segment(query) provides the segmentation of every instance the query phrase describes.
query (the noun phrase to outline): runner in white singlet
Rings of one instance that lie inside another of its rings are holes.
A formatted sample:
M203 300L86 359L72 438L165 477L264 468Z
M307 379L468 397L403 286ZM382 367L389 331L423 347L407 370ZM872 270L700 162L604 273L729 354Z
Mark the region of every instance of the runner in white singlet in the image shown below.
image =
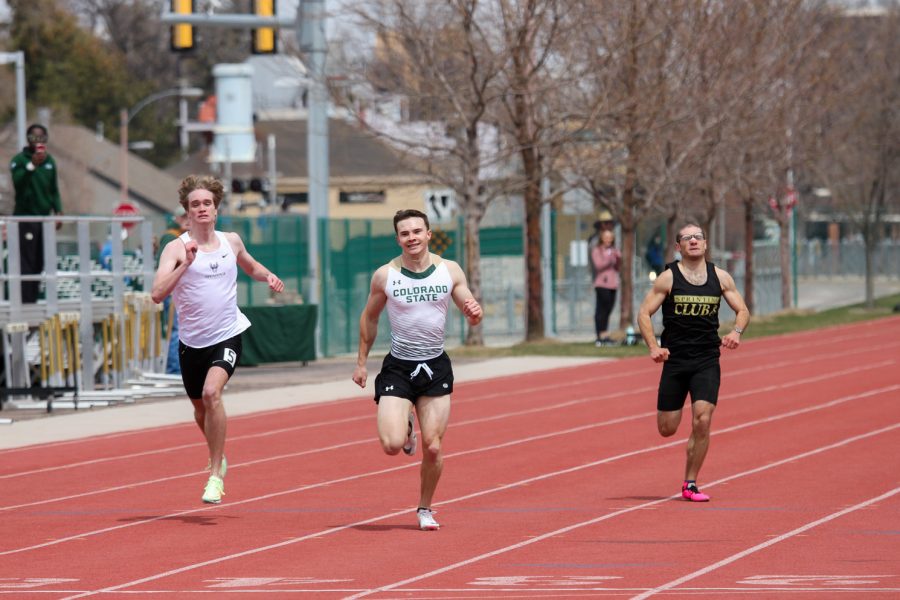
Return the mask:
M414 429L414 416L418 415L423 451L420 493L417 515L420 529L433 530L440 528L431 509L433 496L442 471L442 440L448 424L453 383L452 364L443 349L448 306L451 298L472 327L481 323L483 312L467 284L465 275L459 265L429 252L428 245L432 235L426 214L416 210L401 210L394 217L394 228L403 254L375 271L372 279L369 297L360 319L360 337L357 366L352 376L353 381L365 389L368 376L366 362L376 337L379 316L386 307L391 325L391 348L375 381L378 435L385 453L395 455L402 451L410 456L416 452L417 438Z
M210 474L201 499L207 503L219 503L224 492L224 480L227 464L223 453L226 433L226 416L222 399L224 386L234 371L241 354L241 333L251 325L238 308L236 298L236 279L238 266L255 280L267 283L274 292L283 292L284 283L249 254L238 234L215 231L217 210L224 194L222 183L213 177L190 175L183 180L179 189L179 199L187 214L189 231L166 245L161 255L151 294L153 301L159 304L172 293L179 319L179 359L185 389L194 407L195 420L206 438L209 454Z

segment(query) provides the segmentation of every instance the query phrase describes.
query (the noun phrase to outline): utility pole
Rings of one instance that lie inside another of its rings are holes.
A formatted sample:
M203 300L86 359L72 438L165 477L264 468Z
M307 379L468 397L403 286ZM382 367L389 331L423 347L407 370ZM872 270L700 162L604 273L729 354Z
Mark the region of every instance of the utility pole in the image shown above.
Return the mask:
M325 11L324 0L301 0L301 14L298 34L301 48L309 57L309 69L312 83L309 96L307 131L309 221L308 225L309 243L309 302L319 305L321 287L319 248L319 222L328 222L328 189L329 185L328 132L327 110L328 102L325 74L326 45L325 40ZM327 273L327 265L322 269Z

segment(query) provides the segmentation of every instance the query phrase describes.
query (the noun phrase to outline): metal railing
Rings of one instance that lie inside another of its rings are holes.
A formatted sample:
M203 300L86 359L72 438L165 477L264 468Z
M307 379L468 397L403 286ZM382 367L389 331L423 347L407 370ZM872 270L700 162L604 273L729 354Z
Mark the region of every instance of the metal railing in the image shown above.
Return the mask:
M0 324L3 336L5 397L18 395L48 397L47 388L65 391L75 388L75 395L88 403L91 397L104 397L104 392L95 389L97 383L113 392L109 397L125 398L131 380L145 371L163 373L165 359L158 327L160 310L141 289L142 284L149 286L154 274L152 223L140 217L102 217L64 216L42 217L7 216L0 218L3 260L0 264ZM21 223L41 223L44 268L41 273L22 274L22 251L19 234ZM44 293L34 302L23 303L22 282L39 282ZM105 240L108 245L109 264L104 269L94 257L100 254L96 239ZM138 233L131 256L125 250L126 224ZM40 387L33 387L32 370L39 371ZM56 322L62 318L63 328Z

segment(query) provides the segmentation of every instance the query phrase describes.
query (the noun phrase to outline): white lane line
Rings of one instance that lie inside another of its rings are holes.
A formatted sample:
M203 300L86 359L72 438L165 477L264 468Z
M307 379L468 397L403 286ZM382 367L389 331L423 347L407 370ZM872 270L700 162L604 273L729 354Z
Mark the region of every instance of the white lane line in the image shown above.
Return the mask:
M633 597L633 600L643 600L664 591L672 589L682 584L707 574L729 564L733 563L759 551L803 533L809 530L861 509L889 498L900 493L900 486L875 497L864 501L811 522L771 539L730 556L715 563Z
M655 385L644 388L621 391L599 396L591 396L573 399L565 402L475 419L459 421L454 424L455 428L518 416L552 411L580 404L626 397L641 393L647 393L656 389ZM43 499L14 505L0 506L0 512L36 506L130 489L195 476L201 473L196 471L166 477L140 481L63 496ZM845 375L857 375L863 370L880 368L894 363L896 361L888 360L880 363L874 363L862 368L850 368L804 379L796 379L784 384L764 386L729 395L729 399L790 388ZM269 456L261 459L246 461L230 466L234 469L280 460L288 459L359 445L371 443L371 438L358 440L286 454ZM620 423L620 419L590 424L587 428L599 427ZM647 416L649 412L623 417L628 420ZM564 430L550 435L561 435L572 432L572 430Z
M561 528L506 547L497 549L423 574L348 597L344 600L353 600L373 594L391 590L414 582L419 581L479 562L486 559L531 545L538 542L616 517L676 499L681 497L681 493L605 514L599 517ZM736 474L705 484L706 488L761 472L827 451L842 447L854 442L895 430L900 428L900 422L889 426L846 439Z
M675 495L605 514L599 517L571 525L489 552L407 579L349 596L346 600L353 600L373 594L391 590L413 582L419 581L554 537L571 531L678 498L680 494ZM402 510L295 538L269 545L255 548L189 565L128 582L68 597L63 600L72 600L93 595L117 591L215 564L280 548L313 538L321 537L366 524L406 514L410 510ZM900 422L889 426L852 437L708 483L704 486L709 487L787 464L900 428ZM551 473L519 482L453 499L436 504L444 505L510 488L550 477ZM558 473L577 471L581 468L564 469ZM602 464L612 459L604 459L590 465ZM628 454L640 454L650 448ZM662 447L674 445L665 443Z
M171 518L219 509L222 505L213 505L203 508L186 510L55 539L39 544L2 551L0 556L15 554L38 549L109 532ZM649 447L605 458L600 460L508 484L452 500L454 502L527 484L536 481L569 473L623 459L683 444L683 440L674 440L671 442ZM754 421L750 421L713 432L712 435L719 435L778 420L833 407L851 401L900 390L900 384L839 398L813 406L771 416ZM445 460L450 458L489 451L583 431L635 419L648 417L654 413L643 413L555 432L538 435L480 448L445 454ZM229 507L255 502L326 486L389 473L416 466L416 463L405 463L400 466L362 473L332 480L321 482L228 503ZM451 501L436 503L440 505Z
M191 443L128 454L124 454L0 475L0 480L100 464L108 462L151 456L181 450L206 446L201 442ZM363 415L316 422L270 430L253 434L230 437L229 442L249 440L287 433L294 433L301 430L331 425L342 424L371 419L371 414L367 413ZM602 381L606 383L613 379L646 373L646 369L637 369L575 380L562 384L538 386L527 389L524 393L533 394L552 390L557 392L564 386L578 386ZM856 351L839 351L828 354L806 357L792 362L792 366L813 362L829 358L845 358L855 353L861 353L869 349ZM888 360L862 367L830 372L823 377L829 378L854 373L861 369L876 369L892 364L897 361ZM455 405L474 402L480 402L498 397L508 397L508 392L499 392L454 400ZM742 369L729 370L728 377L772 370L770 364ZM583 401L598 401L621 397L623 393L610 394L590 397ZM735 394L728 394L730 398L778 388L769 386L764 389L756 388ZM649 392L655 390L654 386L637 389L631 388L629 394ZM821 381L819 377L798 380L802 383ZM13 506L0 507L0 511L31 505L25 504ZM177 478L191 476L196 472L174 477ZM882 353L886 346L882 345L878 351ZM453 425L457 427L465 422L458 422ZM297 408L308 409L309 405ZM71 443L78 440L71 440L64 443ZM102 491L86 493L104 493ZM112 491L120 488L109 488ZM166 481L162 479L153 482Z
M43 468L25 472L0 475L0 479L53 471L59 469L70 469L75 467L144 456L203 445L201 442L149 451L115 456ZM586 384L650 373L656 375L659 368L647 366L614 373L605 373L560 384L529 388L528 393L549 390L557 390L561 387ZM108 440L128 436L148 434L188 426L182 423L146 429L135 430L77 439L43 444L39 448L44 449L90 441ZM338 400L326 401L233 417L232 420L254 419L285 411L307 410L319 407L323 404L358 402L358 398L343 398ZM782 345L775 349L768 348L755 352L746 350L732 359L743 362L758 356L774 357L780 352L790 352L801 349L808 351L808 343ZM822 354L791 360L791 366L833 358L843 358L848 356L877 351L872 345L849 351L826 352ZM821 335L816 336L819 341L815 348L829 347L833 342L846 341L858 341L867 337L884 337L880 329L871 335L845 334L823 341ZM289 433L302 429L340 422L336 421L326 421L233 438L230 440L250 439L254 436L262 437L279 433ZM509 394L496 393L453 400L456 405L498 397L505 397ZM729 371L728 376L739 375L772 369L772 364ZM35 450L34 445L0 450L0 456L9 453ZM892 344L882 344L876 348L879 353L896 346L900 346L900 341ZM489 380L499 381L521 377L515 374ZM482 382L463 382L460 387L476 386ZM348 418L346 422L369 418L369 414L358 417ZM764 340L750 340L746 345L759 345ZM790 334L792 338L801 337L805 332ZM546 371L551 372L575 367L563 367Z

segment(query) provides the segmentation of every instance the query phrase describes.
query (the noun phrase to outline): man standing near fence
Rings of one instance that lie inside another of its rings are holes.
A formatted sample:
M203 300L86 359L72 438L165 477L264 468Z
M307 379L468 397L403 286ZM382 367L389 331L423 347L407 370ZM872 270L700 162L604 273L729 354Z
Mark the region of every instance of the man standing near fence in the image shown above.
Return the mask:
M372 277L369 297L360 319L360 338L357 365L351 378L364 389L367 379L367 359L376 337L379 317L386 306L391 326L391 347L375 380L375 395L378 435L385 454L396 455L402 450L408 455L415 454L417 442L414 426L414 408L419 420L423 444L423 457L420 470L420 493L417 515L420 530L435 530L440 527L433 515L432 499L442 471L442 440L448 425L454 378L450 359L444 350L444 343L448 305L451 298L473 327L482 321L483 312L468 286L465 275L458 264L429 252L428 244L432 236L427 215L417 210L400 210L395 215L393 221L401 255L377 270Z
M154 302L159 303L172 294L179 321L179 357L183 383L195 410L195 420L203 433L208 444L210 474L202 496L202 502L218 504L224 494L224 479L227 468L224 452L226 432L226 415L222 399L222 391L235 369L241 354L241 333L250 326L250 322L237 306L237 269L238 265L254 280L268 283L271 290L281 292L285 288L283 282L250 255L239 235L231 232L225 233L215 230L217 211L224 194L223 184L215 177L190 175L182 181L179 191L180 202L187 212L188 230L166 245L161 255L151 295Z
M750 313L730 274L706 261L707 241L702 229L693 223L680 228L676 241L682 259L666 265L666 269L657 277L640 307L638 319L641 334L649 349L652 361L663 364L657 399L657 423L659 433L665 437L674 435L680 423L687 394L691 394L692 428L688 443L682 498L694 502L706 502L710 497L699 490L696 480L708 450L712 416L717 404L721 373L719 361L721 345L731 350L739 347L742 333L749 323ZM720 340L718 336L720 300L723 296L736 315L734 329ZM650 318L661 306L663 311L663 332L659 345Z
M10 168L15 192L14 215L42 217L62 213L56 162L47 150L48 131L43 125L35 123L29 126L27 130L28 145L12 159ZM44 268L43 223L39 222L19 222L19 242L21 274L40 274ZM24 281L21 286L23 303L37 303L40 286L40 281Z

